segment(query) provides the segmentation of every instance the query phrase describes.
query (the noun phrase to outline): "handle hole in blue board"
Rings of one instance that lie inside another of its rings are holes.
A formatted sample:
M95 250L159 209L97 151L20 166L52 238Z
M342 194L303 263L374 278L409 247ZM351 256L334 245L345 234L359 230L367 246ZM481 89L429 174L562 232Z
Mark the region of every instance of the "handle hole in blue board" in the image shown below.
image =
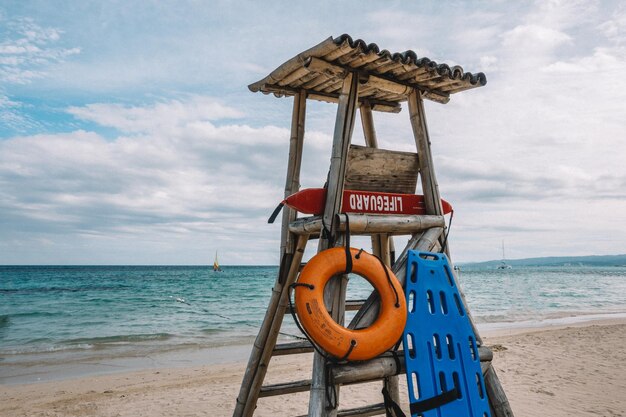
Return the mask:
M414 399L416 399L416 400L420 398L420 392L419 377L417 373L413 371L412 375L413 395Z
M474 340L472 336L469 336L468 338L469 348L472 360L475 361L478 357L478 355L476 349L476 345Z
M420 253L419 255L422 259L426 260L430 260L435 261L439 260L439 256L435 254L431 253Z
M447 387L445 375L443 371L440 371L439 373L440 387L441 392L443 392L447 391Z
M453 372L452 376L453 378L454 387L456 388L458 395L458 399L462 399L463 398L461 386L458 373L457 372Z
M446 298L446 294L442 291L441 290L439 294L440 296L440 305L442 314L447 315L448 313L447 302Z
M414 292L413 290L409 292L408 301L408 311L409 313L413 313L415 310L415 297L416 299L415 290Z
M410 268L411 268L410 277L411 282L416 283L417 281L417 264L414 262L412 262Z
M455 358L455 353L453 340L451 335L449 333L446 337L446 343L448 351L449 357L450 359L454 360Z
M411 333L407 333L407 344L406 349L408 349L409 358L414 359L416 355L416 353L414 339L414 335Z
M433 335L433 346L435 354L438 360L442 358L441 347L440 338L438 334L436 333L434 334Z
M435 306L433 294L431 290L427 290L426 294L427 302L428 309L430 314L434 314L435 312Z
M480 376L477 372L475 375L478 392L481 399L484 399L484 393L480 378Z

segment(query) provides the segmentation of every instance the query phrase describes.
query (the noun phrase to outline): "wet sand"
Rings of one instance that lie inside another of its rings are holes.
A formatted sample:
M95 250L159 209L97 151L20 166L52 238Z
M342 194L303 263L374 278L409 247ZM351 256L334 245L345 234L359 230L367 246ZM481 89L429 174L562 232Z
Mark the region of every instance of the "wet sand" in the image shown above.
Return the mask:
M626 319L598 322L588 322L570 326L539 329L500 330L484 337L484 342L494 350L494 366L503 385L516 416L558 417L573 416L626 416ZM0 416L112 416L231 416L246 363L239 362L165 369L155 369L18 385L0 385ZM270 365L266 382L271 383L310 378L310 354L275 358ZM259 399L256 415L277 417L307 414L308 392L284 396ZM380 383L371 383L341 388L341 407L346 408L381 402ZM406 390L405 376L400 376L401 392Z

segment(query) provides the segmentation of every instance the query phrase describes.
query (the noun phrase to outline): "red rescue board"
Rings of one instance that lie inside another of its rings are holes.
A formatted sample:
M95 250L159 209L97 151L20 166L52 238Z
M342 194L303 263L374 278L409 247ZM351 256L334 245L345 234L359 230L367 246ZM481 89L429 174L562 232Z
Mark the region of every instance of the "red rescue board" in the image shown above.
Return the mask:
M426 209L423 195L390 193L360 191L352 190L344 190L342 204L342 213L395 214L416 214L421 215L426 214ZM317 215L323 214L326 197L326 189L320 188L311 188L302 190L286 198L283 203L292 208L302 213ZM452 213L452 207L449 203L442 199L441 201L444 214Z

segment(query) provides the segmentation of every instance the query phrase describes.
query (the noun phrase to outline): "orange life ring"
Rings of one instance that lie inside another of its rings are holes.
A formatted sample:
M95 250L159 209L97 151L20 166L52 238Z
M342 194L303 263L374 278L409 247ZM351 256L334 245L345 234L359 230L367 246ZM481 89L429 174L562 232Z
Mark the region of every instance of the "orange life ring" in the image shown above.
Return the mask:
M303 269L295 287L295 298L296 312L303 327L314 342L325 351L334 357L351 360L366 360L376 357L392 347L402 336L407 317L406 301L401 285L391 270L385 266L375 256L363 251L357 256L359 249L350 248L353 266L352 272L364 277L376 290L380 296L381 304L378 317L372 325L364 329L352 330L340 325L333 320L325 307L324 300L324 288L330 278L345 271L346 267L346 248L337 247L323 251L312 258ZM385 270L389 273L389 280Z

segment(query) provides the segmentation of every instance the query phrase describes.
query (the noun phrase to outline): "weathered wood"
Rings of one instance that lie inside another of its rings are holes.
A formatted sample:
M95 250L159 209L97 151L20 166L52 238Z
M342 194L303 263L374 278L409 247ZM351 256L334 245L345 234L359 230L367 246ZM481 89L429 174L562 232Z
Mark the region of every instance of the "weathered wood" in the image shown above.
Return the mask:
M387 67L373 64L357 71L362 74L361 85L362 95L391 96L395 101L400 101L415 89L420 90L424 96L431 100L446 104L449 100L449 94L439 90L441 85L455 84L457 80L446 81L442 84L440 75L422 71L421 77L416 76L408 80L403 80L398 77L391 78L384 76L372 74L368 70L370 66L375 67L378 74L382 74L402 66L402 63L390 62ZM285 86L300 78L314 79L317 89L321 88L319 83L328 82L334 86L330 90L336 90L335 84L346 76L346 73L353 70L353 66L338 65L331 63L333 54L329 54L322 59L312 56L305 60L300 60L302 67L298 68L293 68L292 72L285 74L285 78L278 80L277 85ZM430 82L434 78L438 79L438 83ZM268 90L269 85L265 84L263 89ZM341 53L340 49L334 53ZM285 79L290 80L285 83Z
M273 352L273 356L278 356L295 354L308 353L313 352L313 348L310 342L308 341L302 341L285 343L277 344L274 348Z
M384 403L375 404L351 409L339 410L337 416L340 417L366 417L385 414L385 407ZM306 417L309 415L297 416L300 417Z
M285 198L299 191L300 187L300 176L305 124L306 102L306 93L297 93L294 98L288 164L284 194ZM297 211L291 208L286 206L283 211L280 254L289 253L293 253L295 244L295 236L289 230L289 223L295 220L297 216Z
M372 253L381 258L388 267L393 267L395 253L392 253L393 243L393 238L388 234L372 234L371 238L372 246ZM372 148L378 148L378 142L374 126L371 106L367 103L361 104L360 111L362 124L366 146ZM399 402L399 388L397 376L384 377L384 385L394 401Z
M359 310L362 305L364 304L365 300L345 300L345 304L344 307L345 311L355 311ZM295 312L295 305L293 309ZM291 312L291 309L288 311Z
M383 112L388 113L399 113L402 108L399 103L389 102L378 100L374 100L365 98L367 99L360 99L359 102L361 104L365 102L369 103L373 111ZM338 104L338 97L331 94L326 95L318 92L314 93L307 90L301 90L307 92L309 99L330 103Z
M410 194L415 193L419 166L418 156L416 153L395 151L352 145L348 154L348 159L345 188L352 190L373 191Z
M366 146L373 148L378 148L378 143L376 133L374 126L371 104L366 101L360 105L360 113ZM380 252L380 237L377 235L371 235L372 253L379 256Z
M307 235L301 235L298 239L293 257L290 266L286 268L287 276L278 278L275 284L268 309L261 328L253 346L233 415L249 417L253 415L260 390L280 329L288 302L288 287L295 281L308 239Z
M431 144L426 121L423 101L419 91L415 90L409 94L408 103L410 119L419 157L419 163L421 180L427 214L442 215L443 211L439 189L434 170L431 148ZM458 282L458 278L453 268L453 277L456 284L469 319L479 345L481 345L482 341L470 311L467 304L464 292ZM438 239L450 261L452 262L448 244L443 248L444 237L443 235Z
M367 101L364 101L359 108L360 112L361 120L366 146L373 148L378 148L378 143L373 121L372 108L371 104Z
M356 235L381 233L395 235L411 234L429 229L435 227L444 227L445 221L444 216L416 215L391 215L357 214L349 213L347 215L349 220L350 234ZM297 219L289 225L289 229L292 233L299 234L319 234L323 226L321 216L314 216ZM346 214L342 214L335 230L346 231Z
M330 165L327 184L327 194L323 216L325 224L329 226L329 231L334 237L335 231L336 214L340 212L341 207L348 152L355 121L358 92L358 75L351 73L346 74L340 94L334 131ZM335 417L337 412L336 404L329 404L326 392L326 380L325 375L326 359L315 352L313 361L312 384L309 405L309 417ZM343 324L345 292L347 285L347 276L341 276L330 280L325 289L325 298L331 305L330 315L338 323ZM330 247L329 239L322 238L319 244L318 251L322 251ZM338 404L339 392L339 386L334 387Z
M488 398L494 417L513 417L513 412L511 408L507 397L499 381L493 366L489 366L484 374L485 384Z
M340 410L338 413L338 417L366 417L385 414L386 413L385 404L383 403L379 403L371 405L350 409Z
M428 214L442 215L443 213L438 186L434 171L430 146L430 140L426 123L423 102L419 91L415 90L408 95L408 104L411 123L419 157L418 162L425 202L426 209Z
M295 393L309 391L311 384L311 380L309 379L307 380L302 380L293 382L274 384L264 386L261 388L259 398Z

